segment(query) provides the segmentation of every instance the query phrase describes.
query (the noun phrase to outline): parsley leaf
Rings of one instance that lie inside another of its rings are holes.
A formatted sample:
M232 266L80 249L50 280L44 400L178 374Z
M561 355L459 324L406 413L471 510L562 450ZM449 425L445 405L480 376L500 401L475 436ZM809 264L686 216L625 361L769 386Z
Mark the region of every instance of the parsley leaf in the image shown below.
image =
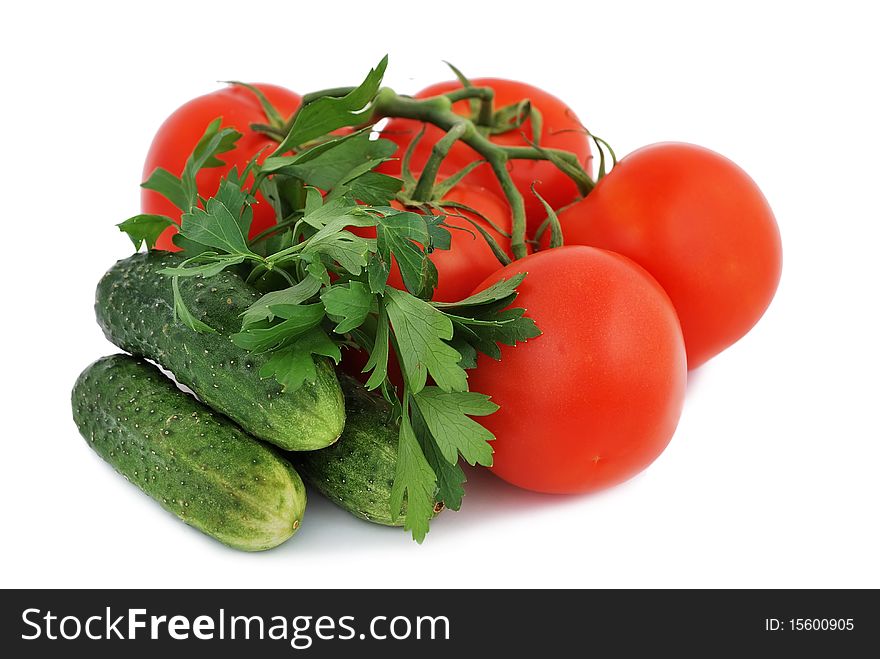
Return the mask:
M440 451L433 437L417 407L412 407L412 426L426 459L437 477L437 489L436 499L452 510L460 510L463 497L465 493L463 485L467 480L457 460L452 464L447 461Z
M253 210L251 205L255 200L249 193L242 188L241 182L232 180L237 176L236 168L232 168L228 178L224 178L220 183L216 198L233 216L241 234L246 237L249 232L253 215Z
M368 172L392 155L397 148L395 143L385 139L371 140L369 131L359 131L352 134L312 148L294 156L275 156L268 158L263 165L263 170L296 177L308 185L327 190L332 190L340 184L348 183ZM397 192L400 186L399 181L392 194Z
M375 215L366 210L362 206L352 205L350 199L336 199L328 201L321 207L310 211L304 214L303 221L318 231L308 239L317 242L323 240L351 227L361 227L374 226L377 220Z
M231 128L220 129L222 118L218 118L210 123L186 162L180 177L162 168L155 169L141 187L152 190L162 195L182 211L186 212L197 205L199 200L196 176L201 169L221 166L225 163L216 156L234 149L242 134Z
M190 206L180 209L185 211L198 203L198 190L196 182L196 176L201 169L219 167L226 163L217 156L235 148L238 141L243 134L231 128L221 128L222 118L218 117L210 123L186 162L180 177L182 189Z
M516 289L526 277L526 273L520 273L508 279L502 279L491 286L463 300L455 302L431 302L436 307L442 309L453 309L481 307L506 300L512 295L516 296Z
M206 211L196 206L183 215L180 233L187 239L208 247L217 249L225 253L245 255L260 258L250 251L245 233L236 217L224 203L217 197L208 199Z
M450 316L453 322L455 331L453 343L463 356L462 344L471 346L472 358L468 359L466 368L476 367L476 352L479 351L496 360L501 360L501 352L497 344L514 346L519 342L523 342L541 335L541 331L537 327L532 319L524 316L524 309L514 308L500 311L482 318L469 318Z
M452 321L428 303L396 289L387 287L384 299L385 307L395 335L400 363L405 377L413 393L417 393L424 389L429 372L439 387L445 391L467 391L467 376L459 363L462 356L444 341L453 338Z
M404 212L391 212L377 219L377 247L379 255L384 262L390 264L393 253L406 288L416 296L429 298L435 288L438 276L436 268L421 246L431 246L430 235L424 217L416 213Z
M250 325L231 337L234 344L249 351L258 352L264 352L290 345L292 341L319 324L324 319L324 308L322 303L289 305L283 304L269 306L270 310L278 317L284 319L282 322L272 325L265 321Z
M523 342L541 335L541 331L536 325L533 319L524 316L525 310L518 308L507 309L496 314L494 318L502 324L481 331L486 339L509 346L514 346L519 342Z
M380 62L376 68L371 70L361 85L342 97L324 96L304 105L295 116L291 130L276 150L276 154L292 150L296 147L308 141L322 136L343 127L354 126L364 121L371 113L370 104L380 87L387 64L387 55Z
M286 391L297 390L304 382L313 383L317 375L316 367L313 355L329 357L337 364L341 359L341 353L339 347L329 338L324 330L316 327L310 330L285 347L273 352L270 358L261 368L259 373L262 378L275 377Z
M444 223L445 216L441 215L426 214L422 216L426 224L430 240L431 250L436 249L449 250L451 247L451 233Z
M374 306L375 299L365 284L357 281L352 281L346 284L333 285L325 290L321 295L321 299L324 304L328 316L338 323L334 330L338 334L344 334L361 326Z
M470 465L479 464L491 467L493 450L489 442L494 439L493 434L471 418L471 416L486 416L496 411L498 406L490 401L488 396L474 392L463 391L449 392L430 386L413 395L414 401L444 458L451 464L457 464L459 452Z
M368 262L368 256L370 252L370 244L368 240L347 231L340 231L317 239L317 235L308 241L302 255L311 254L319 254L324 255L336 262L351 274L359 275Z
M147 214L141 214L132 217L117 225L121 231L127 234L134 245L136 252L145 242L148 250L153 249L158 238L167 227L174 226L174 222L168 217L163 215Z
M157 167L141 185L143 188L154 191L158 193L170 201L176 207L182 211L186 211L191 207L190 200L183 188L180 178L163 168Z
M461 356L460 366L467 370L476 368L477 364L477 358L478 354L476 348L470 343L462 338L459 334L455 334L449 344L458 351Z
M368 171L337 186L334 191L340 190L351 194L365 204L378 205L386 205L395 197L400 190L402 184L400 179L375 171Z
M272 177L263 179L260 188L263 195L269 202L273 208L277 217L286 218L303 207L305 200L304 183L299 179L281 175L277 175Z
M172 268L165 268L159 271L162 274L171 275L175 277L188 277L199 276L207 278L215 275L222 271L228 267L242 263L245 258L243 255L237 256L224 256L204 253L195 259L203 259L207 258L208 262L200 265L192 266L187 266L191 259L184 261L180 266Z
M214 333L216 330L192 315L182 298L179 287L179 282L177 277L172 277L172 286L175 318L191 329L199 333Z
M391 506L393 519L400 516L405 495L407 507L404 525L405 530L411 531L413 538L420 543L424 540L429 528L429 522L434 513L434 496L436 489L436 477L425 457L411 426L408 414L401 416L397 459L395 475L391 491Z
M390 264L375 253L370 255L367 266L368 281L371 293L378 294L384 293L390 271Z
M373 370L365 386L372 391L377 388L386 380L389 351L389 321L384 306L380 304L375 332L375 342L362 372Z
M309 276L305 278L293 286L285 289L270 292L262 296L247 309L242 315L243 329L264 320L269 321L274 320L275 314L272 310L272 306L283 305L297 305L303 303L317 293L321 286L321 281Z

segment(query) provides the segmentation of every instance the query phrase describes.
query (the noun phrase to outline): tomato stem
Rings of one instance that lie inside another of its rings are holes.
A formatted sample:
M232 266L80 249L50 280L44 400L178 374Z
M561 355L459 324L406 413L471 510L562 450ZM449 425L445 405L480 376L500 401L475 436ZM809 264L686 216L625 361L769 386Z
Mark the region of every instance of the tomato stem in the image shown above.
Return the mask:
M472 120L452 112L452 102L457 97L448 94L424 99L418 99L398 95L391 88L383 88L377 93L373 106L373 118L392 117L412 119L432 124L448 133L454 129L456 134L443 148L447 151L457 139L462 141L483 157L490 165L511 208L512 230L511 248L515 259L523 258L527 253L526 242L526 215L523 197L517 189L507 168L508 160L517 159L544 160L557 159L563 166L559 168L576 183L584 195L595 185L578 161L575 155L567 151L530 146L526 147L504 147L495 144L480 132ZM435 160L430 167L438 166L443 157L432 152L431 158ZM430 178L432 186L436 172ZM423 184L421 178L417 188Z
M444 96L453 102L469 99L476 99L480 102L478 111L475 120L478 125L483 126L489 126L492 124L494 107L494 90L489 87L464 87L444 94Z
M466 134L468 130L473 130L473 124L468 121L460 121L452 126L443 137L433 145L431 154L425 164L412 196L415 201L427 201L432 200L434 184L442 162L453 145Z

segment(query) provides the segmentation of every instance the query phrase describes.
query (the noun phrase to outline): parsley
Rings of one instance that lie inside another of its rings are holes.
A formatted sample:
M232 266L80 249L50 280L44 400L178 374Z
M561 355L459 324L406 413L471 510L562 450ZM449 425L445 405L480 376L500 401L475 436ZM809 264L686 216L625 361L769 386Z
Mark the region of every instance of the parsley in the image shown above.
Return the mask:
M467 387L467 375L459 364L462 356L446 342L453 337L453 324L449 317L432 305L405 292L388 287L383 301L400 350L398 355L405 378L413 393L418 393L424 388L428 374L432 376L440 388L446 391L465 391Z
M260 377L275 377L286 391L294 391L306 382L313 382L317 376L315 361L312 356L316 355L328 357L338 364L341 359L341 353L338 345L332 341L321 328L313 328L300 336L285 347L274 351L269 360L260 370Z
M173 225L173 221L166 216L150 214L142 214L130 218L117 225L121 231L125 232L133 242L136 251L140 249L141 245L145 243L148 249L152 249L162 232L168 227Z
M394 517L398 516L406 496L407 510L404 525L405 530L410 530L415 541L422 542L429 529L429 521L434 513L434 499L437 481L435 473L426 459L412 428L409 415L405 412L401 418L397 460L395 476L391 494L391 504Z
M371 110L370 105L379 90L387 64L387 55L375 69L371 70L361 85L342 97L324 96L302 106L294 117L290 131L276 150L276 154L291 150L309 141L326 135L340 128L357 125L370 117Z
M459 453L470 465L492 466L492 450L489 442L494 439L491 433L470 417L488 415L497 410L498 406L490 401L488 396L474 392L465 391L457 392L446 392L436 387L427 387L417 394L413 395L413 399L418 408L442 455L449 463L456 464Z
M232 267L263 293L241 316L241 329L231 337L238 347L270 356L258 375L275 378L288 393L316 379L316 360L329 359L339 364L342 346L356 346L369 352L367 389L379 392L392 403L399 422L398 458L392 492L392 517L404 516L404 526L421 543L438 505L459 509L466 479L458 461L491 466L493 435L476 420L498 409L485 395L468 391L467 369L475 366L478 353L500 359L499 344L513 345L541 334L530 319L512 305L524 274L503 281L467 299L452 304L430 301L438 276L429 253L450 247L450 234L441 216L399 210L390 205L403 182L374 170L395 150L386 140L372 139L366 128L338 138L332 131L364 122L378 93L385 60L359 85L342 96L323 96L304 104L289 122L287 136L262 166L253 159L242 172L231 169L212 198L199 197L194 179L201 168L218 166L241 134L221 127L218 119L210 124L179 177L158 168L143 186L163 194L182 211L181 226L173 241L182 251L183 263L162 272L170 276L177 320L197 332L213 332L209 318L198 318L183 304L178 284L180 277L210 277ZM138 249L145 243L149 249L172 220L161 216L139 215L119 225ZM251 239L252 205L259 190L278 214L276 226ZM405 376L402 390L395 390L388 378L388 364L393 352ZM386 286L392 260L399 266L406 291ZM375 239L350 230L356 227L375 230Z
M338 323L334 330L338 334L345 334L361 326L376 305L374 296L369 290L367 285L358 281L352 281L346 284L330 286L321 293L321 299L324 304L327 316Z

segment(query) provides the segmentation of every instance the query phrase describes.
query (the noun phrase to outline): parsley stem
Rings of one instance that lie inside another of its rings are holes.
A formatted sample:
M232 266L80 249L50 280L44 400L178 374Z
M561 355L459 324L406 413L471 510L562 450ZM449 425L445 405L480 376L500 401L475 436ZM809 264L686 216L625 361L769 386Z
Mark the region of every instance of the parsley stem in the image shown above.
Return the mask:
M249 240L250 245L254 245L276 233L296 224L299 220L301 216L301 213L295 213L292 215L283 219L276 224L271 226L257 234L255 237Z
M279 274L287 281L290 286L294 286L298 283L296 279L283 267L273 268L273 271Z
M289 256L293 255L301 251L306 247L308 243L306 240L295 244L287 248L274 253L266 258L267 264L271 266L279 264Z
M253 131L262 133L268 136L277 142L283 140L287 133L281 128L280 128L266 124L258 123L251 123L249 127Z

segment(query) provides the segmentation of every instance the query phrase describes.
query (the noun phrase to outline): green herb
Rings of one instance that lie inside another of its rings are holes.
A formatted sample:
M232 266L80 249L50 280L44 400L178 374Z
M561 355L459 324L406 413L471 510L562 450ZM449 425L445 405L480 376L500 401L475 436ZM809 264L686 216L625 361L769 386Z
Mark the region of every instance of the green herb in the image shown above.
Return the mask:
M404 524L405 529L411 531L413 538L418 542L422 542L429 529L429 522L434 513L434 500L437 489L437 478L426 458L412 428L408 411L405 407L401 418L396 471L391 494L392 515L397 519L405 496L407 504L407 513Z
M162 168L157 168L141 186L154 191L164 196L182 211L188 211L198 203L198 192L196 182L196 174L203 168L219 167L225 164L217 156L233 149L242 134L230 128L220 129L222 119L218 117L208 127L185 164L182 174L178 177Z
M461 355L446 342L453 337L453 324L450 318L431 304L402 291L388 287L383 300L399 349L400 364L412 393L416 394L424 388L429 373L443 391L467 391L467 375L460 365Z
M199 198L194 180L200 168L218 166L221 155L234 147L239 134L215 121L209 126L179 177L158 169L144 185L164 195L182 210L181 226L174 240L185 258L180 266L162 271L171 277L177 319L196 332L212 332L209 318L195 318L179 295L179 277L210 277L232 267L265 293L241 315L241 329L231 340L246 350L270 355L259 376L275 378L288 393L316 379L315 356L341 361L341 348L359 347L369 353L366 365L367 387L389 399L399 420L399 452L392 492L392 519L400 516L406 503L404 525L420 543L424 538L438 502L452 509L460 508L465 478L458 461L491 466L493 435L475 420L498 409L485 395L468 391L466 369L475 366L478 353L500 358L499 344L513 345L541 334L532 321L512 306L522 274L454 304L430 301L438 276L429 254L436 249L449 249L451 237L443 216L402 211L389 205L402 186L401 180L374 171L393 151L393 145L362 130L340 137L329 134L343 126L356 126L370 118L386 63L384 59L357 88L310 96L289 123L287 135L261 167L254 158L241 173L233 168L212 198ZM172 220L158 216L137 216L121 224L138 249L145 242L149 249ZM278 225L251 239L252 204L258 191L273 203ZM388 363L393 353L400 365L405 385L398 391L388 379ZM386 286L392 262L399 267L406 291ZM352 233L355 227L375 231L375 239Z
M328 95L303 105L295 116L289 133L276 150L276 154L292 150L309 141L323 136L340 128L359 125L372 115L369 106L379 89L387 64L387 55L375 69L371 70L361 85L341 97Z
M312 355L321 355L332 359L338 364L342 358L339 346L331 340L323 330L316 327L303 334L283 348L275 350L269 360L260 371L260 377L275 377L286 391L294 391L306 382L313 382L317 376L316 367Z
M375 299L368 286L360 281L352 281L345 284L330 286L321 293L321 299L324 304L327 316L338 323L334 330L338 334L345 334L361 326L375 306Z
M165 229L174 224L172 220L166 216L151 214L141 214L130 218L117 225L121 231L125 232L133 242L136 251L139 250L142 244L146 243L148 249L153 249L158 238Z
M493 435L470 417L488 415L497 410L498 406L490 401L488 396L474 392L463 391L457 392L448 392L436 387L427 387L412 397L416 404L443 457L451 464L456 463L459 453L471 465L479 464L485 466L492 465L492 451L489 442L493 440Z

